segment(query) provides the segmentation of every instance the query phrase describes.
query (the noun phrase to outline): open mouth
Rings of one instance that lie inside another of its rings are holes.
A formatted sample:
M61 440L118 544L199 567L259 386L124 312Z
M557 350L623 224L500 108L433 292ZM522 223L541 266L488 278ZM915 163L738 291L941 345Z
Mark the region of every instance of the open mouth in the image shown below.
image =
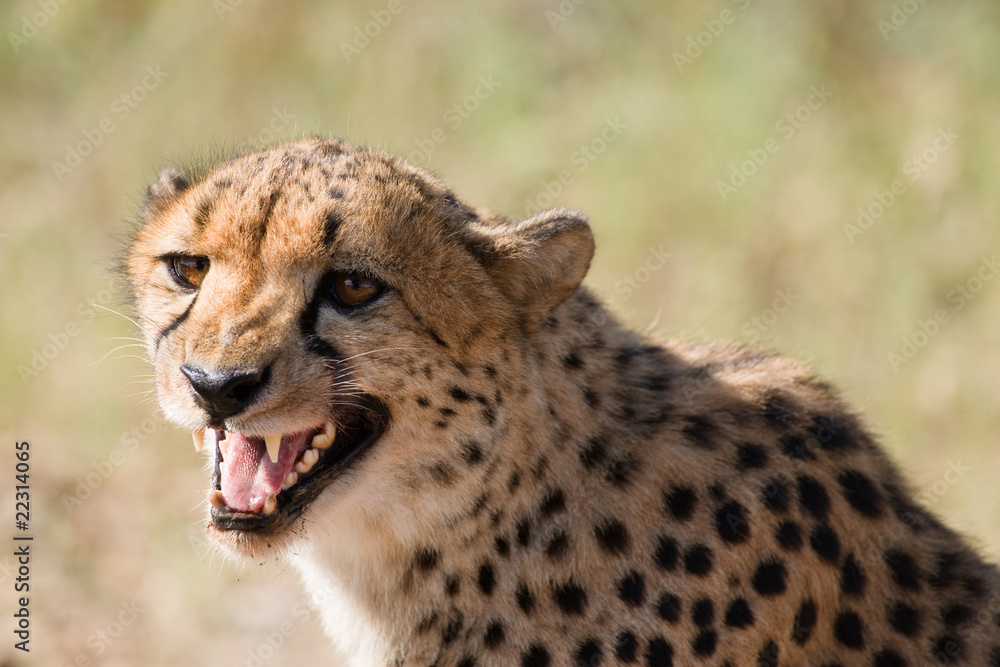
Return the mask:
M277 533L289 526L325 488L364 453L384 433L388 415L379 402L369 397L364 397L336 419L293 433L262 437L208 428L204 434L195 433L195 445L199 446L199 439L214 441L216 455L212 484L208 494L213 525L216 529L266 533Z

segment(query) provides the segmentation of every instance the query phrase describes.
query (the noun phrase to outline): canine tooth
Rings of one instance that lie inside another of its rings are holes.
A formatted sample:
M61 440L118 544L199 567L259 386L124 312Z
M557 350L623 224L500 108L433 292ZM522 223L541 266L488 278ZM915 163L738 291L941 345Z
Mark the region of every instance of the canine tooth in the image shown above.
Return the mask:
M208 500L213 507L220 510L226 509L226 504L221 490L213 489L208 492Z
M289 472L289 473L284 480L281 487L282 490L286 490L296 484L298 480L298 473L294 470Z
M223 456L228 456L229 444L227 440L223 440L218 443L219 449Z
M319 451L311 448L305 451L301 460L295 465L295 469L298 473L303 474L307 473L316 463L319 457Z
M326 449L330 447L334 440L336 435L336 429L333 423L329 421L325 423L322 431L313 437L311 444L315 449Z
M278 462L281 445L281 435L269 435L264 437L265 442L268 455L273 464Z
M275 494L269 494L266 499L263 509L263 513L266 515L271 515L276 511L277 507L277 502Z
M192 436L194 444L195 449L197 452L201 452L204 446L205 430L199 430L192 432Z

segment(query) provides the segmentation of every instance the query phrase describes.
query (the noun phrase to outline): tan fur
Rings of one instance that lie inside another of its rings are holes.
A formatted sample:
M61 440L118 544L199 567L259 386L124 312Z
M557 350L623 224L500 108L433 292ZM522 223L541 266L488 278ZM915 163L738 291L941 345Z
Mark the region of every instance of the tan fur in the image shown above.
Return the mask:
M518 224L464 206L428 173L380 154L317 138L248 155L187 178L169 172L151 188L144 224L133 245L129 266L163 409L172 421L193 431L209 424L177 367L193 359L219 368L273 364L272 390L226 426L251 434L289 432L336 414L338 395L363 390L387 403L391 426L370 451L330 485L291 529L270 537L208 529L223 550L260 563L278 556L296 565L324 618L324 629L355 665L851 665L1000 664L1000 575L919 506L864 428L828 387L788 359L736 347L649 343L623 328L579 285L594 249L588 227L580 214L558 210ZM321 308L315 331L348 360L350 372L338 372L308 351L298 324L322 275L331 269L362 270L391 288L377 304L352 317ZM160 258L173 252L209 257L212 267L188 316L157 343L157 336L188 309L195 296L177 293ZM710 551L711 568L699 570L698 545ZM740 598L752 612L752 622L737 621ZM694 494L689 517L683 510L683 488ZM339 223L332 238L326 238L330 216ZM863 573L863 587L850 585L855 571Z

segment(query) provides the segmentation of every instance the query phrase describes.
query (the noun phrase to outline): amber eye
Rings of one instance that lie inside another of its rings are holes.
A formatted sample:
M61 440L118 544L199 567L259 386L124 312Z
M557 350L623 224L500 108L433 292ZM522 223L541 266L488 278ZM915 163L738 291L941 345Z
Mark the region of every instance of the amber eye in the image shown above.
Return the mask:
M340 305L350 307L359 306L373 299L382 293L384 287L374 280L355 274L337 272L332 275L328 292L333 301Z
M189 289L197 289L201 284L209 269L209 260L204 257L180 256L171 256L166 260L173 278L180 286Z

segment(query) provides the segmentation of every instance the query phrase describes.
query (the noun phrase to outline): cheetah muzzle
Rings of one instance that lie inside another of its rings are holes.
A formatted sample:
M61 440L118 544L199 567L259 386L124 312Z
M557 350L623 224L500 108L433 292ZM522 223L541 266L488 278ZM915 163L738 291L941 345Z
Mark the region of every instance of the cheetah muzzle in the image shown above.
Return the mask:
M433 175L395 158L338 141L308 139L239 155L203 170L165 170L150 188L126 263L160 407L171 422L192 433L210 472L205 530L220 551L243 562L288 564L298 572L336 649L355 667L524 667L713 665L734 667L1000 665L1000 573L922 506L856 413L809 369L782 356L740 346L651 340L622 326L582 283L594 252L594 237L583 214L558 208L515 222L465 204Z
M227 531L241 531L265 534L281 532L293 524L323 489L375 443L384 430L388 419L384 406L371 396L361 396L354 411L343 411L337 423L328 420L321 426L286 435L262 437L227 432L223 429L208 429L194 433L195 446L199 451L206 442L214 446L215 460L209 497L211 519L216 529Z

